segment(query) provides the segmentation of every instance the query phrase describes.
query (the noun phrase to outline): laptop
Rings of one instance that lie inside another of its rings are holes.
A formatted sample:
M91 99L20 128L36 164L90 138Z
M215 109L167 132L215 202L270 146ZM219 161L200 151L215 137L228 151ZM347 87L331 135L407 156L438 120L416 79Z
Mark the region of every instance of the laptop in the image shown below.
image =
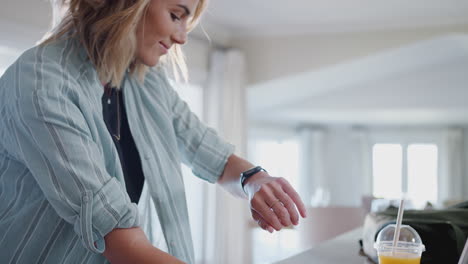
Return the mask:
M468 239L467 242L465 244L464 249L461 256L459 261L458 264L468 264Z

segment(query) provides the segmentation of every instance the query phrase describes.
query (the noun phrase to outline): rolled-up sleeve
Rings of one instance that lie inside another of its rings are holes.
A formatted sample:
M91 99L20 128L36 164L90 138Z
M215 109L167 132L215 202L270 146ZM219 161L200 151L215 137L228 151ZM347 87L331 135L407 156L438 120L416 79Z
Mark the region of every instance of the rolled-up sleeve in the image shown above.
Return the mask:
M60 216L72 225L86 248L96 253L102 253L105 249L104 236L115 228L128 228L138 226L139 222L137 206L131 202L123 186L118 180L107 173L103 153L93 138L86 120L75 101L61 94L58 89L40 89L17 98L15 104L11 130L15 143L18 159L26 165L49 202Z
M230 155L232 155L234 151L234 146L222 140L212 128L205 128L205 130L197 148L190 154L193 158L192 167L194 174L212 183L215 183L223 173L225 166Z
M235 147L220 137L215 130L205 125L189 108L186 102L182 100L169 84L170 83L166 80L170 100L173 124L179 144L179 149L182 154L183 160L191 167L194 174L199 177L209 182L214 183L219 179L223 172L228 159L234 152Z

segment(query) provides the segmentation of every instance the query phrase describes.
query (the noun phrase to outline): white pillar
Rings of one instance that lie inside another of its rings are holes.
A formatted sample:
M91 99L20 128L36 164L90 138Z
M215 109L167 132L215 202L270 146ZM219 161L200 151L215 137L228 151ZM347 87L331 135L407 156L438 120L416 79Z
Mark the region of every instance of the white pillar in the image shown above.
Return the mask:
M356 177L355 180L359 181L361 186L361 195L366 196L371 196L373 193L372 163L372 143L370 142L370 138L369 133L367 129L362 127L354 127L351 132L353 137L351 137L354 142L356 148L355 150L353 171L352 176Z
M329 200L328 194L328 185L324 173L324 158L325 146L324 148L325 133L323 129L319 127L300 127L298 131L300 146L300 170L299 189L298 191L305 204L309 206L326 205L327 201L318 201L312 198L321 190L325 191L319 197Z

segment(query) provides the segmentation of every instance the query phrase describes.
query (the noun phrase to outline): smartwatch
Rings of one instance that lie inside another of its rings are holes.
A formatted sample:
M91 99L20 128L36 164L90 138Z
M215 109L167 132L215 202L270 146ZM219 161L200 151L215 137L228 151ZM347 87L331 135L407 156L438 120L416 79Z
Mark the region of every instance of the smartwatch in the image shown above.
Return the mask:
M268 172L260 166L257 166L241 173L240 176L240 180L242 188L244 191L245 192L244 188L246 180L251 177L257 173L261 171Z

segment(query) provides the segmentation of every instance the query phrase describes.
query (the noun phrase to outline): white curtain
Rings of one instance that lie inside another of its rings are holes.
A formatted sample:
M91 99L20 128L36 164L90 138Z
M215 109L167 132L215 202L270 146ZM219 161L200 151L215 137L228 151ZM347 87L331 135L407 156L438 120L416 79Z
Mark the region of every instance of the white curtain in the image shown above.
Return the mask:
M215 50L211 57L209 70L208 83L204 98L205 106L204 116L208 125L216 129L221 136L236 146L236 154L245 157L246 131L246 117L245 113L246 105L244 79L245 81L245 60L243 55L239 50L228 49L226 50ZM217 186L212 186L205 185L205 228L204 251L202 263L221 263L225 264L250 263L250 256L245 249L250 247L249 242L247 220L249 216L248 204L247 200L236 199Z
M372 194L372 148L368 131L363 128L354 128L326 126L321 127L315 126L304 126L299 129L298 134L300 141L300 167L301 174L299 187L298 191L306 204L313 207L320 207L341 205L352 206L360 206L364 197Z
M460 128L449 128L444 131L442 138L442 144L440 156L441 157L439 165L439 203L444 203L450 201L462 200L464 195L463 181L464 159L463 130Z
M361 192L363 200L368 196L372 196L373 192L372 164L372 144L369 131L365 128L360 127L352 128L351 137L352 140L355 145L355 153L353 162L352 175L360 179L361 187Z

